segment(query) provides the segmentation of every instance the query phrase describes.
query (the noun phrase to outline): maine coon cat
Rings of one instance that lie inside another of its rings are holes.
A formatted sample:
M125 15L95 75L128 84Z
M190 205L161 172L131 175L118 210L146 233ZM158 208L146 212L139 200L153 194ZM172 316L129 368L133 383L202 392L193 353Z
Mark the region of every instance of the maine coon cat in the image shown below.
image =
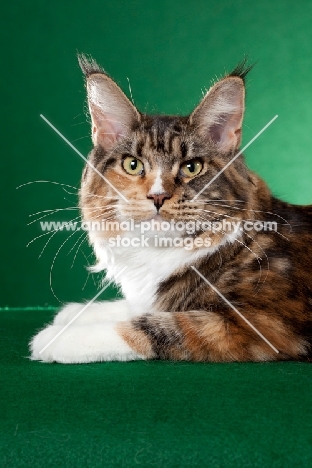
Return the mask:
M80 208L85 222L110 221L112 228L96 230L90 227L89 238L98 260L97 271L107 270L107 277L115 280L126 299L113 302L95 302L80 314L84 304L69 304L56 315L53 322L37 334L30 343L32 359L65 363L84 363L98 361L152 359L203 361L226 361L311 360L312 288L312 206L293 206L272 196L266 184L245 165L242 154L224 169L240 149L245 93L245 77L250 68L243 62L232 72L214 84L189 116L151 116L140 113L117 85L95 61L80 55L79 62L86 78L89 109L91 114L93 149L83 173L80 194ZM232 304L273 346L269 346L235 311L224 298ZM128 231L120 227L130 220L132 224ZM261 229L267 223L271 226L269 230ZM156 225L147 229L147 222Z

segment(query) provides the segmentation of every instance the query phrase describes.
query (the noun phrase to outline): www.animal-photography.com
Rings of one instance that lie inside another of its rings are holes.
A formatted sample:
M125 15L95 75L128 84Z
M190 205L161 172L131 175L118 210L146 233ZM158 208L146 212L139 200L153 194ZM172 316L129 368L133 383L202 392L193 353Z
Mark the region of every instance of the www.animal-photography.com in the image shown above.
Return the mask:
M298 2L196 1L152 0L69 2L18 2L3 6L3 169L2 192L4 222L1 269L2 384L0 466L132 467L309 467L312 462L311 422L312 298L312 136L311 33L312 1Z

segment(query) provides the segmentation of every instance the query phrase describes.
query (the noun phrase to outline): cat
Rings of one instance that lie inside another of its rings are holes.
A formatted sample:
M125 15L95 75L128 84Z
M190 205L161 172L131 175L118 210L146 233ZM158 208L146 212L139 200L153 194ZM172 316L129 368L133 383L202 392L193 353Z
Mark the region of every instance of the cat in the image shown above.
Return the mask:
M251 68L244 60L231 72L213 84L196 108L187 116L146 115L140 112L119 87L93 59L80 55L79 62L85 77L90 115L93 147L83 173L80 192L80 207L84 222L89 224L89 238L98 261L94 271L107 270L107 279L114 280L121 289L125 299L108 302L94 302L87 307L77 303L67 304L55 317L53 322L32 338L30 345L32 359L60 363L86 363L98 361L162 360L219 362L242 361L311 360L312 312L312 206L295 206L275 198L263 180L246 167L243 155L239 153L245 104L245 79ZM91 229L92 223L100 220L113 223L111 229ZM261 228L267 224L271 227L266 230Z

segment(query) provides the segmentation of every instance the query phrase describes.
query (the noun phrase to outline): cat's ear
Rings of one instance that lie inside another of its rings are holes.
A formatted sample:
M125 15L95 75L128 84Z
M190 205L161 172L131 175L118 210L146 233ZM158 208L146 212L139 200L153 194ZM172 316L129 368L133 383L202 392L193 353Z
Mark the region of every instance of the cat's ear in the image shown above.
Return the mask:
M194 125L198 132L205 137L212 140L217 146L221 152L228 152L239 147L241 142L243 114L244 116L245 91L244 78L252 66L246 67L244 61L235 68L232 73L212 86L200 103L189 117L189 122Z
M120 138L127 136L130 132L140 121L140 114L133 104L129 100L123 92L118 86L97 64L93 59L89 59L81 54L78 58L80 66L86 77L89 109L92 121L92 140L95 145L100 145L106 150L111 149Z

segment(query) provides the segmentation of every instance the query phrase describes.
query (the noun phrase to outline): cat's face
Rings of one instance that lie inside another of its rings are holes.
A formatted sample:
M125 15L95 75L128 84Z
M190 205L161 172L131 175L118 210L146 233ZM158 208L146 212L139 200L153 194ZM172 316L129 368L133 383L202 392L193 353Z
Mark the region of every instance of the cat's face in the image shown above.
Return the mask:
M89 107L92 120L92 138L95 147L88 158L93 167L86 167L83 177L81 192L81 206L84 220L90 222L106 220L119 222L133 220L135 224L152 220L182 222L196 221L200 223L224 219L238 206L243 207L250 198L250 174L240 157L226 173L222 173L211 183L239 148L244 107L244 76L228 76L214 85L191 115L187 117L147 116L140 113L127 98L116 84L93 63L89 63L83 57L82 66L87 76L87 83ZM100 230L95 233L98 238L109 238L113 232ZM218 231L214 243L220 242L224 235ZM234 212L236 216L244 216L244 211ZM114 234L121 232L114 226ZM198 228L198 235L202 234L202 230ZM185 235L182 228L179 235Z

